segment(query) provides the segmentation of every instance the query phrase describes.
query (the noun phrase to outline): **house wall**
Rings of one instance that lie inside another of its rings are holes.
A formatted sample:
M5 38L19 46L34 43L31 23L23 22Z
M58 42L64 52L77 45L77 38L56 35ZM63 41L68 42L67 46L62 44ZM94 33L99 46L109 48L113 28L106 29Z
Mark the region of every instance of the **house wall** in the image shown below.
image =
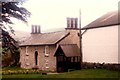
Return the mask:
M83 34L82 39L82 46L83 58L83 62L94 62L98 63L97 62L101 63L105 62L103 63L118 63L118 26L109 26L111 27L107 27L99 28L89 29Z
M54 57L54 52L56 48L54 44L53 46L49 46L48 50L49 48L49 56L45 56L45 46L26 46L28 47L27 50L27 54L26 51L26 47L20 47L20 57L21 67L24 68L29 69L30 68L34 68L35 66L35 52L37 49L38 53L38 63L37 67L41 70L45 70L56 71L56 57Z
M80 49L80 39L78 35L79 35L79 30L69 29L65 31L70 32L70 34L61 41L57 44L77 44L77 45Z

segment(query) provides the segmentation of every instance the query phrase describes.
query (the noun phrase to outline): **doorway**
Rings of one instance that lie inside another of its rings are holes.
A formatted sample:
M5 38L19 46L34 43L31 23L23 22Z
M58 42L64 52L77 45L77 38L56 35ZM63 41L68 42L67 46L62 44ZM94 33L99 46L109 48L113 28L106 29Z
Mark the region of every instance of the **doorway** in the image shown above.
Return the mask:
M38 65L38 51L35 51L35 65Z

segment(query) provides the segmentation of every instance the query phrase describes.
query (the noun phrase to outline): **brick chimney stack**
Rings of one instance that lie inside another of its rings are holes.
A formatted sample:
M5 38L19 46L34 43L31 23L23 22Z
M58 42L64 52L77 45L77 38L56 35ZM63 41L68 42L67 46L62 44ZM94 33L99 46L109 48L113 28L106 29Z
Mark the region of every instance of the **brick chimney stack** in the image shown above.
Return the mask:
M41 25L32 25L31 28L32 31L31 34L40 34L41 33L40 26Z
M67 28L65 29L78 29L77 25L78 25L77 21L78 23L78 18L67 18Z

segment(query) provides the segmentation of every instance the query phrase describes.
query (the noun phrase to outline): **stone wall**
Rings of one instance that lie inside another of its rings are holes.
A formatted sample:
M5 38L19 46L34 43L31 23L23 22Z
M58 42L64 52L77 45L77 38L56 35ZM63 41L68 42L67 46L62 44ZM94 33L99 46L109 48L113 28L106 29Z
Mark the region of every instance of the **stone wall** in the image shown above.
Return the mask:
M21 47L20 50L21 51L20 54L20 59L21 67L24 68L28 69L31 68L35 68L35 67L39 68L41 70L56 71L56 58L54 56L54 52L56 48L55 45L51 45L53 46L48 46L49 48L48 47L49 53L49 54L45 56L45 46L27 46L27 54L26 51L26 47ZM36 67L35 63L35 51L38 51L38 64Z

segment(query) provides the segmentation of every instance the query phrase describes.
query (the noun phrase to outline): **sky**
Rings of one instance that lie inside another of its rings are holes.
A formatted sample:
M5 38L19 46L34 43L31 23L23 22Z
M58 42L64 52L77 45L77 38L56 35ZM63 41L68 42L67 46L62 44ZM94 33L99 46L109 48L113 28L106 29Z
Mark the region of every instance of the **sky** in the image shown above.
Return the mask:
M66 19L67 17L78 18L80 17L80 9L81 11L81 27L83 27L96 19L104 14L106 14L108 12L113 11L118 9L118 3L120 0L28 0L27 2L23 4L24 7L29 10L32 14L28 21L30 22L27 25L22 23L21 21L16 21L18 22L14 25L13 29L23 31L31 32L31 25L33 24L40 25L41 27L41 31L44 32L58 31L67 27L66 22L67 22Z

